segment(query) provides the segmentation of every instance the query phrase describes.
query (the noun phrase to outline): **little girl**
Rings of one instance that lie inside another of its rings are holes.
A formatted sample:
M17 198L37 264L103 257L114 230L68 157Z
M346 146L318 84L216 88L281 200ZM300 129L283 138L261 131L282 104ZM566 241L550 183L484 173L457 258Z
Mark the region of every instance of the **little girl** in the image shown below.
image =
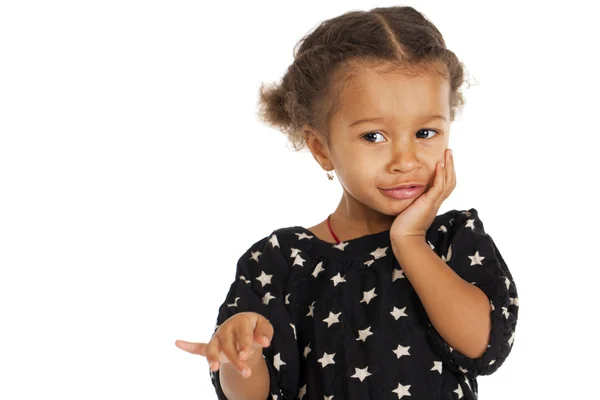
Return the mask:
M453 157L448 147L450 125L464 101L459 89L464 81L463 67L434 25L412 7L392 7L346 13L325 22L304 39L280 85L261 89L262 119L285 132L297 150L306 146L330 178L334 168L344 191L337 209L322 222L308 229L301 226L278 228L251 246L238 262L235 279L218 313L216 329L209 343L175 342L180 349L205 356L211 366L211 378L219 399L404 399L477 399L477 376L493 374L504 362L514 343L518 309L516 285L495 243L486 232L476 209L454 210L437 216L438 209L456 185Z

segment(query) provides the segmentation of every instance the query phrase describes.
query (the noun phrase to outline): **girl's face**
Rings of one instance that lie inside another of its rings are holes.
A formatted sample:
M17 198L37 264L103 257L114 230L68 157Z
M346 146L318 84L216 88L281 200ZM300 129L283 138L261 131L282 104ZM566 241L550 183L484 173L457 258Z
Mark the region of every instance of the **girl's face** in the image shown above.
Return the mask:
M346 199L354 211L364 211L365 206L386 215L397 215L409 206L418 196L408 199L393 199L383 194L382 190L413 182L425 184L425 191L432 187L436 163L444 160L444 152L448 145L450 125L449 83L440 74L423 72L418 77L403 75L399 73L382 73L372 68L363 68L347 83L340 94L341 108L329 122L330 137L329 145L315 141L316 136L310 134L307 139L313 155L324 166L333 167L342 185Z

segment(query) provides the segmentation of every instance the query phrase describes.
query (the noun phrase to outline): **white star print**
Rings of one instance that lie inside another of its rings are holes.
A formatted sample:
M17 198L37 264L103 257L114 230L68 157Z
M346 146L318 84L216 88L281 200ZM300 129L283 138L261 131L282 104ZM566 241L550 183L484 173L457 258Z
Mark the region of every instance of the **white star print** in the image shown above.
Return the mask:
M505 282L507 290L509 289L510 285L510 281L506 276L505 278Z
M333 397L333 395L329 396L324 396L324 400L333 400L334 395Z
M261 271L261 275L255 279L258 280L261 282L262 286L263 287L268 284L271 284L271 279L273 275L268 275L263 271Z
M294 260L293 265L299 265L303 267L303 262L307 261L303 259L301 259L303 258L299 255L298 254Z
M487 257L482 257L480 256L478 251L477 250L473 256L467 256L471 259L471 263L470 266L477 265L482 265L481 261L485 259Z
M270 292L268 292L263 296L262 300L265 305L268 305L269 301L275 298L275 297L270 294Z
M285 365L287 364L281 360L281 353L279 353L274 356L273 364L278 371L280 370L280 366Z
M402 279L405 278L404 273L405 272L401 269L394 269L393 271L392 280L393 282L398 279Z
M372 299L378 295L375 292L375 288L374 288L367 292L363 292L363 299L359 303L366 302L368 305L371 300Z
M362 382L364 379L372 374L368 372L368 366L363 369L355 368L355 374L350 377L357 378Z
M371 264L375 261L373 260L370 260L366 261L362 264L369 266L371 266Z
M337 286L337 284L342 282L346 282L346 281L343 276L342 278L341 275L338 271L338 274L332 278L330 279L334 282L334 286Z
M507 308L506 307L502 307L503 312L502 310L502 312L506 319L510 318L509 317L509 313Z
M412 385L408 385L404 386L402 384L398 383L398 387L394 390L391 392L397 393L399 399L400 399L405 396L411 396L409 390L411 386Z
M447 227L446 229L445 225L441 225L439 229L437 230L440 231L441 231L445 233L447 232Z
M296 329L294 324L290 323L289 325L292 327L294 334L295 339L297 340L296 333Z
M278 396L274 394L271 394L272 398L272 400L277 400L278 398Z
M330 364L335 364L334 358L335 354L329 354L325 352L324 351L324 355L317 361L322 364L322 368L323 368Z
M467 377L465 375L464 377L464 382L466 383L470 390L472 390L471 386Z
M309 311L307 315L305 316L312 316L314 319L314 313L313 315L314 310L314 306L315 302L314 300L313 302L310 306L309 304Z
M463 367L459 367L459 371L465 374L468 373L468 370Z
M519 299L517 298L510 298L510 305L514 305L519 306Z
M438 371L441 375L442 371L442 362L440 361L435 361L434 360L432 369L429 371Z
M511 336L508 340L508 342L511 346L512 347L514 340L515 336L515 332L513 331L511 331Z
M399 309L398 308L394 306L392 311L391 314L392 315L393 315L396 320L403 316L407 317L407 314L405 313L406 307Z
M299 254L301 250L299 249L291 248L291 254L290 258L294 258Z
M388 248L389 247L381 248L378 247L376 250L370 253L374 258L375 260L386 256L386 251Z
M310 344L310 343L305 347L304 352L303 354L306 359L307 357L307 356L310 352L311 351Z
M297 237L298 235L298 240L307 239L312 239L314 236L309 235L303 232L304 233L296 233Z
M495 308L492 301L490 299L490 306L492 312L493 310L494 312Z
M460 384L459 384L457 389L453 391L457 393L458 397L458 399L461 399L463 396L463 392L461 387Z
M448 251L446 256L442 255L441 257L443 261L448 262L450 259L452 255L452 245L449 245Z
M332 324L336 323L339 323L339 319L338 318L341 313L341 312L334 314L330 311L328 318L327 318L322 321L327 322L329 328Z
M259 251L255 251L257 252L251 252L252 256L251 255L251 259L256 260L254 261L258 262L258 258L262 253Z
M240 275L239 279L244 281L245 283L249 283L252 282L244 277L246 276L241 275Z
M236 307L238 306L237 302L240 298L241 297L236 297L234 303L230 304L227 304L228 307Z
M270 238L269 240L273 248L276 247L280 247L279 245L277 236L274 233Z
M370 330L371 328L371 326L370 326L363 330L359 330L359 337L355 340L361 340L364 342L366 342L367 337L373 334Z
M316 266L312 274L315 278L316 278L319 273L324 270L322 267L323 262L321 260Z
M474 231L475 229L474 224L475 220L474 219L471 219L467 220L467 221L465 225L466 228L469 227Z
M286 306L288 304L290 304L289 299L289 297L291 293L288 293L285 297L285 302Z
M301 399L306 395L307 391L307 386L305 383L305 385L301 387L298 394L298 398Z
M409 350L410 346L406 347L399 345L398 345L397 349L392 351L396 354L396 355L398 359L402 356L405 355L410 355Z
M489 365L493 365L494 364L496 360L495 359L491 361L490 361Z
M432 242L428 241L427 242L432 250L436 249L434 248L436 247L432 244L430 243Z
M333 246L333 247L342 251L344 251L344 249L348 244L348 242L341 242L341 243L334 245Z

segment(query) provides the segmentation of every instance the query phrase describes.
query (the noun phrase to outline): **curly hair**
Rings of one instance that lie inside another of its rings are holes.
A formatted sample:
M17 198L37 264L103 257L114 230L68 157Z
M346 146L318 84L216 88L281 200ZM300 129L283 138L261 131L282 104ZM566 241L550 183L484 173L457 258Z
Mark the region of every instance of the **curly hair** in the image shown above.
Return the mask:
M294 60L279 83L261 84L259 91L259 119L285 133L296 151L306 148L302 127L307 124L322 134L325 138L329 137L328 121L340 108L340 94L346 82L353 76L352 72L362 66L374 66L392 63L387 72L395 71L416 76L421 73L435 71L441 74L450 83L450 116L451 122L465 103L460 88L464 82L464 67L452 51L448 50L442 35L436 27L421 13L409 6L376 8L369 11L351 11L320 23L314 30L303 37L294 48Z

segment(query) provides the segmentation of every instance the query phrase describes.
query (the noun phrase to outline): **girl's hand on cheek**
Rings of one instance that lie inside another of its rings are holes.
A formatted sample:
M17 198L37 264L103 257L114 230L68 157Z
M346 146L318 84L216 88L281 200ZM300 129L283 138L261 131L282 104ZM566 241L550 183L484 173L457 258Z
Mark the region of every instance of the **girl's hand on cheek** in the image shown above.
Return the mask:
M392 225L390 232L390 237L393 241L412 236L421 236L424 238L426 232L437 215L439 209L444 200L451 194L456 185L456 178L452 153L450 149L446 149L444 167L441 162L436 163L434 183L432 187L426 192L422 194L406 209L397 216Z

